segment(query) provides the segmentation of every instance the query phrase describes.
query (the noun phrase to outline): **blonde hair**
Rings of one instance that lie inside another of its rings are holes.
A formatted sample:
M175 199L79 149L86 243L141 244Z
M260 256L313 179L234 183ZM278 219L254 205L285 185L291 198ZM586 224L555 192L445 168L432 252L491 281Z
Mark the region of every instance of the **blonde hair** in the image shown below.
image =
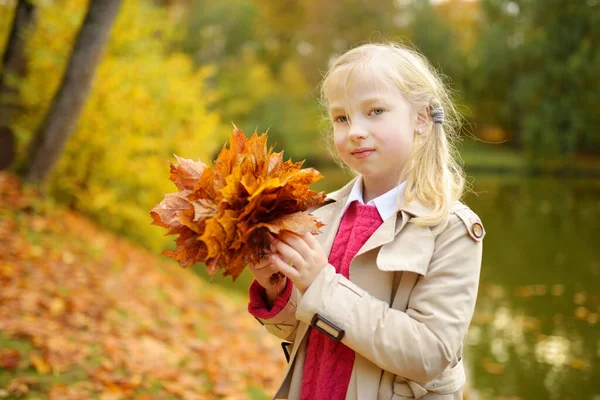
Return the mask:
M327 111L327 101L326 92L331 74L338 68L345 66L353 67L370 65L382 71L396 86L415 110L443 108L445 116L442 124L433 122L430 116L425 131L415 137L413 150L405 164L401 175L407 182L404 194L407 203L416 198L432 210L431 215L413 218L413 222L427 226L436 226L446 222L453 203L461 198L465 185L464 171L460 163L460 158L454 145L461 125L461 116L451 100L450 92L425 57L414 51L396 43L366 44L352 49L333 60L321 83L320 90L322 104Z

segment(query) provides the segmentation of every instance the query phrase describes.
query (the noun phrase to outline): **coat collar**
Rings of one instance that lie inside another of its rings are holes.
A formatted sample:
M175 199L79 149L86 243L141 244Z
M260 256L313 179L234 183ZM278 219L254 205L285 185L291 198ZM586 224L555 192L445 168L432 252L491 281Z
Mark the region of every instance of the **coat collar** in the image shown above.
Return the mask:
M397 212L385 220L382 224L371 236L358 252L355 257L357 257L375 248L383 246L393 241L395 237L406 225L412 216L426 216L431 214L432 210L424 205L416 199L408 203L404 201L403 193L399 193L399 197L397 207ZM311 212L317 219L325 224L319 239L325 254L329 255L339 226L342 218L342 211L348 197L357 178L355 178L340 189L327 195L324 204L312 212ZM414 229L430 232L428 227L414 227ZM351 268L350 274L353 275L353 269Z
M403 211L415 217L423 217L428 216L434 211L416 198L410 202L406 203L404 193L403 191L399 193L397 201L397 212ZM357 176L340 189L331 193L326 195L325 202L332 201L342 203L342 208L346 202L358 177Z

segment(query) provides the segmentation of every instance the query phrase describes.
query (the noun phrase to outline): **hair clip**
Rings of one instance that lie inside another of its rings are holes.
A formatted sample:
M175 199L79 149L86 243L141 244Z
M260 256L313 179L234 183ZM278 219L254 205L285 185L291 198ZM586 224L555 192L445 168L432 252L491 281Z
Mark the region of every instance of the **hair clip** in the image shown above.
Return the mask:
M444 110L441 106L437 108L431 108L430 111L431 116L434 123L437 123L442 124L444 119Z

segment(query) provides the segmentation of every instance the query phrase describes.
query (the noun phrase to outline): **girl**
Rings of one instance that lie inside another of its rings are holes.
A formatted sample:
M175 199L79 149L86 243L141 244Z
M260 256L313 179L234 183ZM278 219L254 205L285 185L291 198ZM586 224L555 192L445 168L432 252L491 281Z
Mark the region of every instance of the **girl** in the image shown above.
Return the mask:
M474 309L478 287L484 230L478 216L459 201L463 191L463 175L454 158L449 140L457 128L457 114L441 81L423 57L401 46L392 44L367 44L348 51L333 62L322 83L322 99L333 126L333 139L338 157L359 176L342 188L328 195L324 205L310 212L327 225L319 236L287 234L272 240L271 252L257 265L249 267L256 277L250 288L249 311L273 334L294 344L284 382L274 398L319 400L368 399L461 399L465 376L462 359L463 343ZM282 272L286 278L274 285L268 278L275 272Z

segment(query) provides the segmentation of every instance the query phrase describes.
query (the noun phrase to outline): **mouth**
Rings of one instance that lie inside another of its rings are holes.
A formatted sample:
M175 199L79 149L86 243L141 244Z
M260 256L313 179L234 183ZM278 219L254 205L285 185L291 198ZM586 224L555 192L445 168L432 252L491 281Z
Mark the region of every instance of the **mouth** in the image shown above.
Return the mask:
M357 158L363 158L367 157L375 151L375 149L371 148L359 148L352 151L351 150L351 155Z
M373 152L375 150L372 148L359 148L352 151L351 150L351 154L357 154L369 152Z
M371 147L360 147L357 149L355 149L351 151L351 154L362 153L364 153L366 151L375 151L375 149Z

